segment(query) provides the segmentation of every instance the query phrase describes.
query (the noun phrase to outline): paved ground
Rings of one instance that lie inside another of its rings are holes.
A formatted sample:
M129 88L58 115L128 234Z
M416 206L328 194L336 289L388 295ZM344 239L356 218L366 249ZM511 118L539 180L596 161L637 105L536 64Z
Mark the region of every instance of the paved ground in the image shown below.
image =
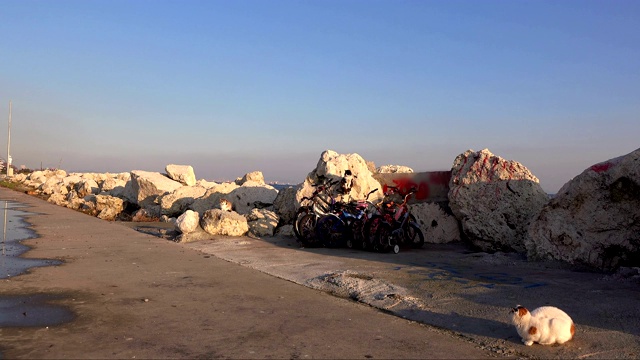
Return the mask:
M49 258L64 260L64 265L35 268L27 274L0 280L0 310L6 323L0 329L0 358L320 358L488 358L494 354L453 333L403 319L353 301L337 297L224 260L157 237L137 232L121 224L107 222L13 191L0 188L0 199L25 203L34 215L27 218L40 237L25 242L34 248L24 255L30 258Z
M73 310L75 321L47 328L0 328L3 352L6 357L114 357L353 358L473 358L489 357L558 358L640 358L640 285L637 280L576 271L552 263L528 263L516 255L473 253L461 245L428 245L418 250L403 249L399 254L381 254L344 249L300 249L293 238L216 238L177 245L158 236L158 224L148 227L143 224L108 223L1 188L0 197L28 203L37 214L28 220L41 237L28 242L36 247L26 256L63 259L63 266L39 268L29 274L10 279L0 286L0 296L34 294L59 297L54 302ZM518 304L532 308L549 304L565 309L578 325L575 340L561 346L524 346L508 321L508 309Z
M579 359L598 358L640 358L640 283L638 279L576 271L556 263L530 263L515 254L497 254L475 253L461 245L442 245L426 244L423 249L405 249L398 254L382 254L344 249L302 249L290 238L242 239L220 238L184 244L189 247L297 283L349 297L407 319L453 331L484 348L496 353L522 357ZM564 309L578 326L575 339L561 346L524 346L508 319L508 310L518 304L532 309L539 306L552 305Z

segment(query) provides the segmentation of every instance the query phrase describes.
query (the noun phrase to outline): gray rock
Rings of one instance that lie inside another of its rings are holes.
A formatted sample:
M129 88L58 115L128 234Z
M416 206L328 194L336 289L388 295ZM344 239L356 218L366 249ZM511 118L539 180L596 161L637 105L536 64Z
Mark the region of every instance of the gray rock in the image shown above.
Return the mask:
M528 257L532 259L557 259L573 264L583 264L605 270L611 270L621 266L638 266L640 262L640 148L626 155L593 165L564 185L556 195L542 210L529 229L529 238L526 244Z

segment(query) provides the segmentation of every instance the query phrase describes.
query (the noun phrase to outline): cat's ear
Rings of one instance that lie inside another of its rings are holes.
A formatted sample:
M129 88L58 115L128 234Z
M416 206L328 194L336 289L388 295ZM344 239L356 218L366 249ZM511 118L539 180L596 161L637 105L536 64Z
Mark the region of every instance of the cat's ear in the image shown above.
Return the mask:
M518 310L518 315L521 317L527 314L528 312L528 310L524 307L520 306L516 309Z

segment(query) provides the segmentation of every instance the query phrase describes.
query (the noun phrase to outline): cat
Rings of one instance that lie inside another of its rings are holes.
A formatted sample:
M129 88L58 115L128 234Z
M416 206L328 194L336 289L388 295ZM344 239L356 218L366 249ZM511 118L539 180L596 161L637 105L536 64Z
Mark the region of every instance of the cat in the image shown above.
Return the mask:
M530 346L535 342L543 345L562 344L572 339L575 333L575 325L571 318L563 311L557 307L549 306L545 306L537 308L530 312L523 306L518 305L510 310L511 320L525 345Z
M219 203L221 211L232 211L233 207L231 202L228 200L224 198L221 198Z

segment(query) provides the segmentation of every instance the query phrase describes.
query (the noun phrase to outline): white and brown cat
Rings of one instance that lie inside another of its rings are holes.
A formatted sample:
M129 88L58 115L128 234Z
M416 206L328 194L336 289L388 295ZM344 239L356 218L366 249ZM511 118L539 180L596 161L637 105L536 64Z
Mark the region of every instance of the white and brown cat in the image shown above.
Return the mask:
M545 306L537 308L530 312L524 307L519 305L511 309L511 320L525 345L530 346L535 342L543 345L562 344L572 339L575 333L575 325L571 318L563 311L557 307L549 306Z
M233 209L232 203L228 200L224 198L221 198L219 202L220 208L223 211L232 211Z

